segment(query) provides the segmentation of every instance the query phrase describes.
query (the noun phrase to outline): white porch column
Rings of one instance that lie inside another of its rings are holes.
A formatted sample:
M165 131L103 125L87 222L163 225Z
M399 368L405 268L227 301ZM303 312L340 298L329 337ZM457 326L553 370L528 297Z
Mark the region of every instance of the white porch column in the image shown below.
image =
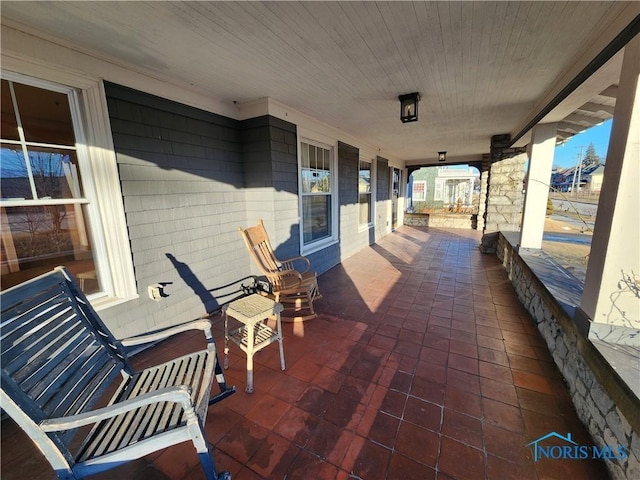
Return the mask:
M529 159L523 215L519 246L523 248L541 249L543 234L550 180L556 142L557 123L549 124L538 124L533 130Z
M636 36L625 48L623 63L619 84L611 136L607 154L605 172L586 275L584 291L578 316L585 315L593 322L590 326L589 336L615 342L639 344L640 322L640 212L640 92L639 88L640 62L640 36Z

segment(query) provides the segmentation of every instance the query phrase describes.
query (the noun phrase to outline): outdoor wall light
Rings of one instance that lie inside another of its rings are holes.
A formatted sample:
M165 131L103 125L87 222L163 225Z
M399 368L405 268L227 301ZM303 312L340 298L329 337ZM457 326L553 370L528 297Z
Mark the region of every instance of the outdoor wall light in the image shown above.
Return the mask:
M446 160L446 151L441 151L439 152L438 153L438 161L441 162L445 162Z
M401 107L400 119L404 123L416 121L418 120L418 103L420 99L420 96L418 92L414 92L414 93L402 95L399 96Z

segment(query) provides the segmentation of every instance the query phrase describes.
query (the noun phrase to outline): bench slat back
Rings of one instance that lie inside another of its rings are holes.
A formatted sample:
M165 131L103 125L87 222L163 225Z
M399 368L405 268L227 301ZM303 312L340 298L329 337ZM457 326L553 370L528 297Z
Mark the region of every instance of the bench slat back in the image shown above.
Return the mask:
M91 408L121 371L132 373L124 351L104 325L65 269L58 269L1 293L1 307L0 336L2 376L2 388L13 400L36 424L43 419L66 416L84 412ZM66 443L66 438L60 436L59 441Z

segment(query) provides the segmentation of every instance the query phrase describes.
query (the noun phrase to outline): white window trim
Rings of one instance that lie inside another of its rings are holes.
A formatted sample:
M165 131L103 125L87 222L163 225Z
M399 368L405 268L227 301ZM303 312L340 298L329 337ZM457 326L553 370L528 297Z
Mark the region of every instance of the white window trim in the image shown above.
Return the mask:
M369 163L371 175L370 184L370 206L369 204L371 222L365 223L360 223L359 214L358 215L358 231L360 232L368 230L375 226L376 200L376 162L374 158L368 158L360 155L358 167L358 177L359 179L360 163L361 162ZM359 190L357 195L360 195Z
M424 180L414 180L412 184L412 201L419 201L423 202L426 201L426 197L427 191L426 192L427 182ZM423 184L423 193L422 198L418 198L414 197L414 186L417 184Z
M338 186L337 141L323 136L311 133L306 134L299 129L297 142L298 160L298 206L299 212L298 221L300 226L299 231L299 238L301 255L308 255L326 248L339 242L338 233L338 216L339 212L338 205ZM302 189L302 164L300 154L302 150L301 143L305 143L327 149L331 152L331 219L331 236L314 242L308 245L304 244L303 220L302 216L303 212L302 202L303 198Z
M52 89L69 94L73 122L76 129L78 162L84 168L83 183L85 195L89 202L90 220L94 222L99 218L99 224L92 223L90 227L102 291L88 296L94 308L100 310L138 297L120 184L103 83L98 79L89 80L85 77L74 77L68 73L27 62L19 62L13 59L12 66L16 71L2 70L2 78L43 88Z
M445 179L436 177L435 181L434 192L434 201L444 201L444 197Z

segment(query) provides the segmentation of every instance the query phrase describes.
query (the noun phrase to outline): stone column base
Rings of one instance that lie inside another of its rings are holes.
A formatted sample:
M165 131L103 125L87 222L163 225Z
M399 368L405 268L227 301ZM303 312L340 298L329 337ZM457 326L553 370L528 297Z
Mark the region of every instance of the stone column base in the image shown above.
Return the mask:
M482 238L481 243L479 248L482 253L496 253L498 245L499 232L493 232L491 233L485 233Z

